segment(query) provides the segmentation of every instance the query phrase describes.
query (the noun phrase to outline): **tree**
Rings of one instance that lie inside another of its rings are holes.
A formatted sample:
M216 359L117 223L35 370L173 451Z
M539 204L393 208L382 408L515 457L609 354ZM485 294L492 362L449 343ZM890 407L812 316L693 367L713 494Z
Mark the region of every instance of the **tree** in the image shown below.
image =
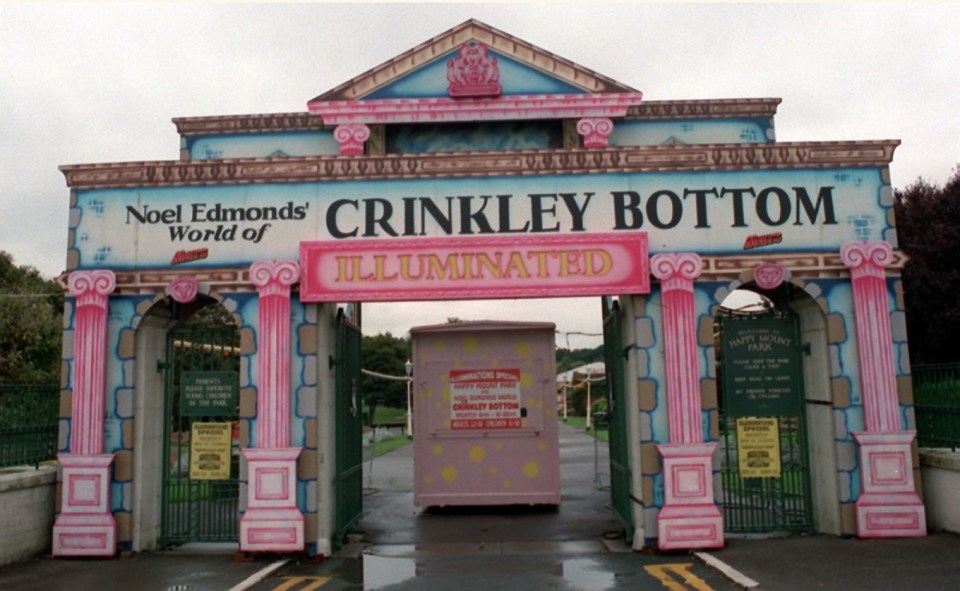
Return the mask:
M591 349L575 349L571 350L564 348L558 348L556 351L556 357L557 373L562 373L581 366L596 362L604 361L604 352L603 344Z
M35 268L28 266L17 266L9 253L0 251L0 382L11 384L56 384L60 383L62 328L64 297L63 290L55 280L43 278Z
M960 213L960 167L954 169L954 175L942 189L921 179L901 191L896 191L894 204L899 245L908 258L903 273L907 328L910 341L910 357L913 364L960 361L960 291Z
M410 340L398 338L388 332L370 336L364 336L362 340L362 369L390 376L400 377L405 375L405 364L411 356ZM383 406L394 408L406 408L406 394L407 390L405 381L380 378L364 374L361 384L365 400L371 404L379 400Z

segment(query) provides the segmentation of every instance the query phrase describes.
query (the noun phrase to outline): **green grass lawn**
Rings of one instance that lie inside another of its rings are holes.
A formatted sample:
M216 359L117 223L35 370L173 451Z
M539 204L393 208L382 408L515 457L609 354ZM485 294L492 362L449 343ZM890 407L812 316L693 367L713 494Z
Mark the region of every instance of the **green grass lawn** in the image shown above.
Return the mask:
M561 421L570 426L585 430L586 428L586 416L569 416L565 419L560 419ZM609 441L609 433L608 429L604 428L602 429L592 429L586 432L590 435L599 439L602 441Z
M370 459L372 453L374 458L385 454L412 443L412 439L404 435L382 440L374 444L372 448L368 448L364 450L363 457L365 461Z
M390 425L395 425L400 426L406 424L406 408L392 408L379 405L375 408L374 419L374 424L383 426ZM369 413L369 407L365 405L363 409L364 424L366 424Z

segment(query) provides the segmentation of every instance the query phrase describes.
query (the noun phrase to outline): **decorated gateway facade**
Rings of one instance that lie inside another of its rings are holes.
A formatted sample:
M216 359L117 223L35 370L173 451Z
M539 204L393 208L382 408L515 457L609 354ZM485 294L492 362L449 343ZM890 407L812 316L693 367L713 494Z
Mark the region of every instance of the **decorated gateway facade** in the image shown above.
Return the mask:
M870 537L925 536L924 507L920 499L902 289L888 166L899 141L780 142L774 134L777 99L646 101L640 92L472 19L307 102L305 112L173 119L182 140L179 160L62 166L70 192L60 443L61 489L53 535L54 554L104 556L191 541L236 540L243 551L330 553L361 515L359 310L361 302L597 296L597 319L604 322L610 400L612 504L634 548L707 548L723 546L724 532L790 530ZM744 314L720 305L736 289L754 290L770 304L761 313ZM450 390L420 390L415 378L413 397L435 396L442 411Z

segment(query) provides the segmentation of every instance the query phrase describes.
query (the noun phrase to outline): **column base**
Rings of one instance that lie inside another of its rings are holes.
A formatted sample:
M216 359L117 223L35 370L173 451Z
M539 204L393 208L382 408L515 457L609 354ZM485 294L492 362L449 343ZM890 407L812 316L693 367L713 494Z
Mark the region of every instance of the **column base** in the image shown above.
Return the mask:
M871 495L863 494L856 503L857 533L859 538L882 538L923 537L927 535L925 508L917 495Z
M724 544L722 515L714 502L713 489L712 458L717 443L698 443L694 444L666 444L657 446L663 458L665 497L664 505L658 515L658 547L665 550L684 549L723 548Z
M99 455L85 455L59 454L58 459L62 469L62 487L61 512L54 525L52 539L52 556L113 556L116 552L116 522L110 511L109 493L110 477L110 465L114 458L113 454Z
M296 461L301 448L282 448L278 449L246 449L242 451L247 461L248 487L247 509L240 521L240 550L246 552L299 552L304 550L304 519L297 506L296 489Z
M852 433L860 447L860 456L862 471L863 490L856 504L857 536L863 538L923 537L927 535L925 508L915 491L911 444L915 435L915 431L871 432Z
M61 514L56 521L53 529L52 556L92 556L108 557L116 554L116 522L112 515L88 514Z
M299 552L304 550L304 517L297 509L272 510L262 509L248 509L241 519L240 528L240 543L241 551L248 552Z

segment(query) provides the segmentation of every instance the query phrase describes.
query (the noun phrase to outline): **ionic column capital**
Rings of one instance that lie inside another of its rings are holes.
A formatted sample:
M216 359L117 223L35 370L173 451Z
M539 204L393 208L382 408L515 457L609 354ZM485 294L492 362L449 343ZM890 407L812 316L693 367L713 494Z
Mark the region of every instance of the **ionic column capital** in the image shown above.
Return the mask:
M364 144L369 138L371 134L369 127L366 124L360 123L338 125L334 131L334 138L338 143L340 147L340 155L363 155L364 151Z
M283 260L271 260L269 261L255 261L250 268L250 282L260 288L261 296L266 295L289 293L290 289L300 278L300 268L298 262Z
M76 307L91 305L107 309L107 296L114 291L116 284L116 277L113 271L107 270L83 270L70 273L68 280L68 291L70 295L76 297Z
M842 262L851 269L851 278L856 279L865 276L883 277L884 273L883 269L893 262L894 256L892 246L884 241L851 241L842 245L840 252Z
M702 259L696 253L661 253L651 257L651 271L654 276L661 281L661 289L665 292L674 290L693 291L693 280L701 274L703 270Z
M608 139L614 128L614 124L612 120L608 118L582 118L577 122L576 129L579 134L583 137L585 148L604 148L608 146Z

